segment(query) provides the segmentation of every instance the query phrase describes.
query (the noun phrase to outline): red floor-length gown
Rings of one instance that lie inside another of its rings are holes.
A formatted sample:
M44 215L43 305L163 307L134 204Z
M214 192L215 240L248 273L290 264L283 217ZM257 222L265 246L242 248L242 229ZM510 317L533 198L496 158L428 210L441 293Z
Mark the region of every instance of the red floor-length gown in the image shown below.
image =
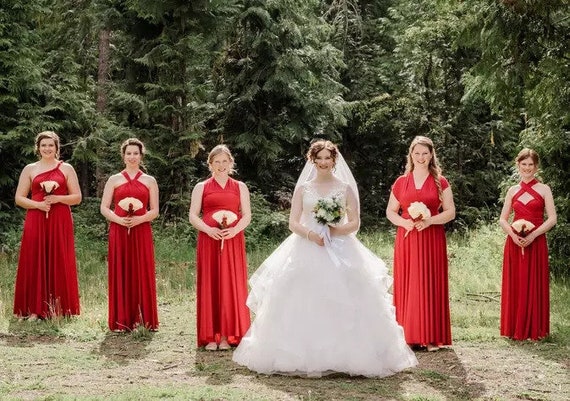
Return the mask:
M250 317L249 310L246 305L247 293L247 264L245 248L245 237L243 231L233 238L225 240L223 249L221 249L221 241L213 239L203 232L199 232L197 246L197 336L198 346L202 346L212 342L219 342L221 336L227 337L230 344L237 345L250 327ZM211 215L218 210L230 210L240 218L240 195L239 182L230 178L223 189L214 178L210 178L205 182L202 200L202 219L208 226L220 226Z
M150 222L146 222L133 227L129 231L127 227L111 222L110 225L108 251L109 309L108 323L111 330L131 330L140 325L150 330L157 330L159 325L157 307L154 248L152 231ZM122 174L128 181L114 189L114 212L119 216L127 216L127 212L117 204L126 197L134 197L142 202L143 207L132 214L141 215L146 213L149 201L149 188L137 179L143 174L140 170L132 180L124 170Z
M73 221L70 206L62 203L52 204L48 216L44 211L37 209L27 209L23 232L15 287L14 314L23 317L34 314L43 319L55 315L79 315L80 308L74 239ZM37 175L31 183L32 199L36 201L42 201L46 195L40 184L45 181L56 181L60 186L51 193L55 195L68 195L68 190L65 176L60 169L61 161L56 168Z
M448 286L448 264L446 240L444 226L436 223L421 231L415 229L406 234L406 230L402 227L397 228L394 251L394 301L397 322L403 327L407 343L411 345L451 345L451 331ZM392 188L392 192L400 204L403 218L410 218L408 208L412 202L423 202L429 209L432 216L437 215L441 204L435 180L430 174L420 190L415 188L413 173L398 177ZM449 187L448 181L441 176L442 191Z
M511 237L507 236L504 251L501 308L501 321L500 334L517 340L531 339L535 340L549 336L549 275L548 252L546 236L542 234L535 239L530 245L524 248L524 256L521 247L515 244ZM543 223L545 203L543 197L531 187L539 181L535 179L529 183L520 182L521 189L513 196L512 207L514 211L514 221L521 219L529 221L538 227ZM525 204L520 199L525 192L533 198Z

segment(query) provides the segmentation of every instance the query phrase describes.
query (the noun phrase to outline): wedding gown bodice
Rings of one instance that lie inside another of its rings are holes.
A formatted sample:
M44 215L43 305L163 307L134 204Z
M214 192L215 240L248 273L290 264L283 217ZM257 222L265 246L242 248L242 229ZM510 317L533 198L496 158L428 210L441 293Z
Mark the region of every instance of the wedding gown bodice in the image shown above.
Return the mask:
M314 183L309 182L304 184L303 185L303 210L301 218L301 222L304 226L315 229L316 228L321 228L319 223L315 221L313 211L319 199L326 198L335 198L339 199L346 209L346 197L348 185L342 182L336 183L332 187L325 191L320 191Z

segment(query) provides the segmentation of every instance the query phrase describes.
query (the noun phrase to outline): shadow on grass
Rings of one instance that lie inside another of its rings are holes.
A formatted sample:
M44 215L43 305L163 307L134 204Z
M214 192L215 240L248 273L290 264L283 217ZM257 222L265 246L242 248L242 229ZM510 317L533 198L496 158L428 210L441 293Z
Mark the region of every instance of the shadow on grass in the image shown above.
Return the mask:
M132 360L137 360L145 358L150 352L147 348L154 336L153 332L147 332L143 335L139 335L134 331L132 332L119 333L113 332L108 332L100 345L98 350L93 352L94 354L101 355L114 362L121 365L126 365Z
M379 378L369 378L337 373L318 378L308 378L296 376L270 375L258 374L232 362L232 351L209 352L201 349L196 352L196 375L207 376L207 383L211 385L225 385L231 382L234 375L242 375L249 376L264 385L277 391L283 392L300 399L316 400L381 400L386 399L399 400L420 398L430 394L439 394L450 400L475 399L485 394L485 388L483 384L468 379L466 370L453 349L443 349L437 352L416 352L419 363L418 367L406 370L389 377Z
M0 333L0 339L4 340L8 346L19 347L32 347L36 344L59 343L65 342L65 336L61 329L65 326L73 321L74 317L57 317L49 319L42 319L33 321L21 320L14 318L9 319L8 334L4 333Z

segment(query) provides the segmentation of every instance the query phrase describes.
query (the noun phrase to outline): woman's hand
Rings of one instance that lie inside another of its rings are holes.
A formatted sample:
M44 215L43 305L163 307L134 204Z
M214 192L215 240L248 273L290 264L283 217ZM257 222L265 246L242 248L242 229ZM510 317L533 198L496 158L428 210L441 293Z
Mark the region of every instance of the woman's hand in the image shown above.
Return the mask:
M47 213L48 212L49 212L51 208L51 204L46 200L44 198L44 201L36 202L35 207L36 205L36 208Z
M51 205L52 204L60 203L60 195L48 195L44 197L44 201L49 204Z
M216 227L214 227L208 226L208 227L204 232L213 239L220 240L223 238L224 238L223 231L220 229Z
M224 239L230 239L236 236L239 232L239 230L234 227L231 227L221 230L221 233Z
M421 231L427 228L431 225L431 220L430 218L426 218L426 219L421 220L414 223L414 227L419 231Z
M414 221L411 219L405 219L402 224L401 226L408 232L412 231L415 227Z
M535 232L532 232L525 237L518 237L521 238L520 245L520 246L525 247L529 246L536 238L536 235L533 233Z
M307 239L308 239L313 242L320 246L324 246L324 238L319 235L313 231L312 230L308 232Z

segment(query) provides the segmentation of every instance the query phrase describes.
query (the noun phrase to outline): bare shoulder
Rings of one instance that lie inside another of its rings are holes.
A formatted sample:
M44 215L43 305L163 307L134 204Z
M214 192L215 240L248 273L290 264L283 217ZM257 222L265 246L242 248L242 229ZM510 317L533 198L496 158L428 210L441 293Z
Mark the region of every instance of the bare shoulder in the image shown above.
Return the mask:
M514 194L520 190L521 186L520 184L516 184L512 186L508 189L507 195L513 196Z
M205 183L205 181L200 181L202 182L198 182L194 187L192 191L192 194L202 194L204 189Z
M247 186L244 182L240 181L237 181L237 182L239 186L240 190L249 191Z
M157 183L156 179L152 176L145 173L144 173L140 176L139 180L144 183L148 186L152 185L156 185Z
M107 182L109 185L116 186L120 183L126 182L126 180L124 176L120 173L119 173L111 175L108 179Z
M551 194L551 189L548 185L541 182L538 182L534 187L543 197L546 195Z
M75 171L72 165L66 162L63 162L60 167L60 168L64 173L67 177L68 176L71 174L75 174Z
M33 171L37 168L38 162L34 162L34 163L27 164L23 169L22 171L22 175L31 175Z

